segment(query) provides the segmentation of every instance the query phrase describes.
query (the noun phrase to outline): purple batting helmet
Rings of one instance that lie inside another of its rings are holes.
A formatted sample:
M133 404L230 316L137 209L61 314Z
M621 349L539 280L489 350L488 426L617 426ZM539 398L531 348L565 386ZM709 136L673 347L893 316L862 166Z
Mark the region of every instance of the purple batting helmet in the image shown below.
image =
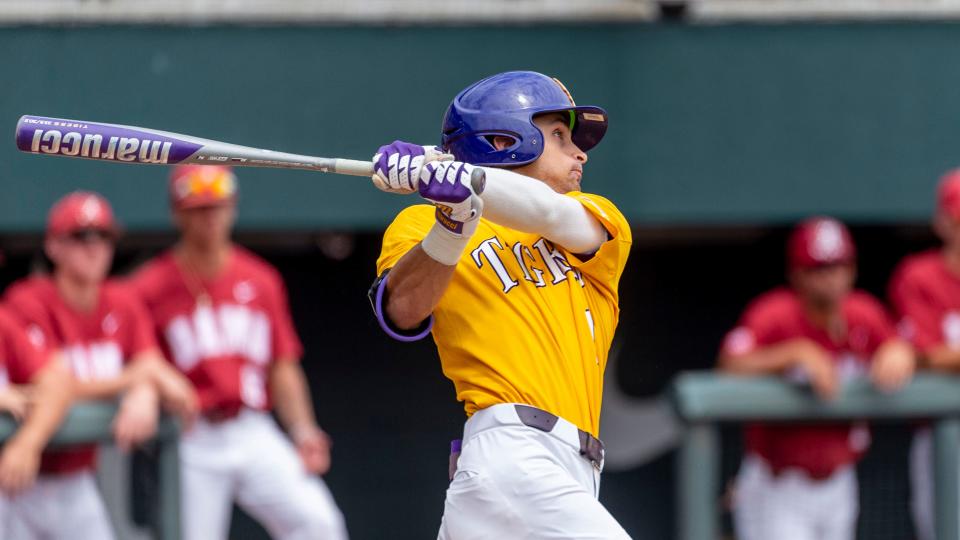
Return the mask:
M533 71L510 71L489 77L471 85L457 95L444 115L442 130L441 147L461 161L476 165L510 167L524 165L535 161L542 154L544 135L533 122L533 116L543 113L569 111L573 142L585 153L599 143L607 130L607 113L597 106L577 106L569 92L559 80ZM493 136L505 136L514 139L514 145L498 151L492 142Z

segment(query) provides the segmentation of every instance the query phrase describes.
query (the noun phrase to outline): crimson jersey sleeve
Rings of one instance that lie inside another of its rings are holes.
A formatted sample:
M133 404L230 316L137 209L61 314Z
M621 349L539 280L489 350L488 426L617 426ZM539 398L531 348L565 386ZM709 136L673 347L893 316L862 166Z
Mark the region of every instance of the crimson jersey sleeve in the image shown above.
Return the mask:
M131 358L145 351L158 348L153 322L142 300L133 287L129 283L125 283L121 286L121 297L124 304L126 318L125 322L128 326L125 333L123 346L125 358Z
M276 270L271 269L267 276L268 278L269 294L267 300L267 307L273 330L272 341L272 355L274 359L289 360L299 360L303 353L303 348L295 328L290 312L287 291L282 278Z
M14 384L29 384L32 379L47 363L49 356L49 350L38 341L29 339L23 327L10 315L4 311L0 315L0 352L3 356L2 361L6 366L10 382Z
M870 295L863 293L855 293L850 304L848 326L861 326L867 330L867 342L866 353L873 355L886 341L897 337L897 333L887 311L881 303Z
M4 295L3 303L13 315L15 320L29 333L32 341L47 349L54 349L62 346L57 337L49 312L35 291L31 289L29 282L20 282L11 286Z
M924 285L923 281L915 278L905 267L900 267L894 274L889 286L889 298L900 321L902 336L913 343L916 348L923 352L927 352L932 348L943 343L943 339L940 322L941 315L937 307L936 295Z
M740 355L747 354L758 348L774 344L784 339L781 329L781 320L788 308L784 301L776 293L769 293L756 299L747 306L736 327L725 336L721 349L721 353L727 355Z

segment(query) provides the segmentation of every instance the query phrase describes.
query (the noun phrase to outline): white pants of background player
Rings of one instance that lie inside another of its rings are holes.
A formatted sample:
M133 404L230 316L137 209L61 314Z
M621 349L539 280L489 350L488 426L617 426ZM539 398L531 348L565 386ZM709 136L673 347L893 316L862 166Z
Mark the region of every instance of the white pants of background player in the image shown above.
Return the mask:
M233 501L263 525L273 538L279 540L339 540L347 538L345 522L326 485L317 477L307 473L294 447L267 413L245 409L236 418L217 423L198 420L192 430L184 435L180 443L182 470L181 500L184 540L220 540L228 537Z
M444 512L438 538L442 540L519 539L535 540L544 539L585 540L629 539L628 535L597 499L601 472L579 454L578 428L561 418L550 433L523 425L512 404L498 404L477 412L466 422L457 471L447 491Z
M5 518L0 536L3 540L72 540L76 539L109 540L114 538L108 515L97 488L93 471L84 471L63 475L41 475L30 489L20 494L6 498L3 502Z
M911 488L911 510L916 531L917 540L935 540L934 509L933 458L933 446L932 429L924 428L916 431L911 446L909 460Z
M856 474L853 466L842 467L825 480L815 480L799 469L788 469L775 476L766 462L756 455L747 455L744 459L735 485L733 518L738 540L855 540L859 504Z

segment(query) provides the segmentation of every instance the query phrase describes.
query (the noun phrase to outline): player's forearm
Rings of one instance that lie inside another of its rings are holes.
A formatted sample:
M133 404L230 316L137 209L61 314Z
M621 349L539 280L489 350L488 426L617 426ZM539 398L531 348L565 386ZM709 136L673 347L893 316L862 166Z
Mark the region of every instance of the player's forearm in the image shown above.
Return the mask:
M61 424L72 402L73 396L73 379L66 367L60 361L51 361L35 376L33 381L34 387L33 406L23 423L11 439L9 444L24 444L39 450L45 446Z
M922 366L939 371L954 372L960 371L960 350L953 349L944 345L940 345L926 351L922 358Z
M539 234L551 241L575 253L594 253L607 239L607 233L601 223L575 199L555 192L543 182L507 170L489 167L484 169L486 173L486 187L481 196L484 202L484 217L493 222L520 231Z
M390 271L387 283L387 302L385 307L386 315L398 329L407 330L415 328L430 316L449 285L454 273L455 267L442 264L427 255L419 245L409 250Z
M299 428L316 426L316 421L312 406L312 402L308 385L301 367L297 362L290 360L281 360L274 363L270 375L270 388L275 410L282 425L293 436Z
M747 375L778 374L798 364L800 360L793 352L789 343L759 348L749 353L733 355L729 354L720 354L718 365L720 370L731 373Z
M77 400L103 400L115 398L129 388L134 379L126 370L120 376L108 379L84 381L77 381L74 385L74 395Z

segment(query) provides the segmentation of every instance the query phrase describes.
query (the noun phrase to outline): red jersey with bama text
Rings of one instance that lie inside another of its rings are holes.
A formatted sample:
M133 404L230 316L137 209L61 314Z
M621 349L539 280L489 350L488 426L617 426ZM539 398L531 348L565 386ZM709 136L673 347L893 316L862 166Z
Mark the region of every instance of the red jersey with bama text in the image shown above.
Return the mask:
M290 316L285 288L278 272L266 262L242 248L234 247L225 268L213 279L203 279L194 271L186 267L170 252L158 256L137 273L132 281L152 315L165 355L195 384L203 412L231 415L246 407L262 410L270 409L267 381L269 365L276 360L299 360L303 350Z
M817 343L834 357L841 381L865 375L873 355L880 345L895 335L893 327L882 305L870 295L857 291L847 296L842 306L845 329L840 337L832 337L824 329L814 326L805 315L800 299L794 291L786 288L779 288L760 296L749 305L736 328L726 335L723 352L730 355L746 354L757 348L774 345L798 338L807 338ZM770 425L752 424L745 429L745 449L764 458L775 472L790 467L800 468L817 478L826 477L839 467L857 461L869 444L869 433L865 426L846 424L806 424ZM786 374L790 378L802 380L806 374L796 371Z
M156 347L151 323L145 309L123 284L109 280L102 285L96 307L90 312L77 311L68 305L61 297L52 279L48 277L31 277L14 283L7 291L3 300L24 327L30 340L52 349L60 349L74 377L81 382L116 378L120 376L125 363L140 353ZM44 452L40 470L45 473L67 473L93 467L95 462L95 444Z

